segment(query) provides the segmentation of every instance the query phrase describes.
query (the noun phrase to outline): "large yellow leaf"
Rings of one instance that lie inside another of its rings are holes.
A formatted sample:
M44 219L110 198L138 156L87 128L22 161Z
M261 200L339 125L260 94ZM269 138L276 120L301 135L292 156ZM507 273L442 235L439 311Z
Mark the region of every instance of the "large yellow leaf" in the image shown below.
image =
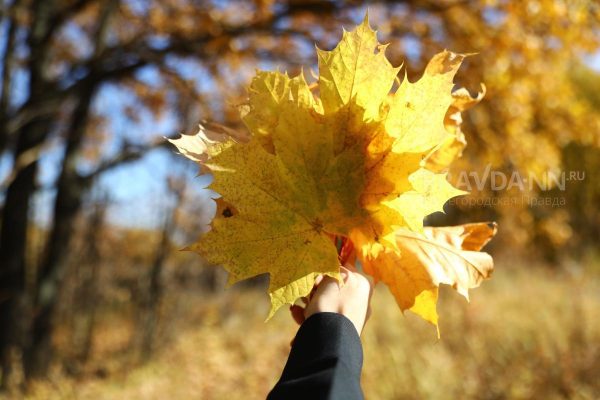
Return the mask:
M292 93L302 100L307 101L314 101L308 89L303 83L303 78L290 79L287 74L279 72L259 71L252 81L248 89L249 98L247 103L240 108L241 118L252 134L256 139L260 141L269 152L274 153L273 143L271 135L280 121L280 117L284 115L282 108L289 99Z
M190 248L204 256L209 262L222 265L229 271L231 283L263 273L270 273L270 292L272 303L272 313L285 303L307 295L312 288L316 275L322 273L337 278L339 274L336 249L318 221L309 219L301 213L305 208L283 182L277 168L277 159L255 141L247 145L229 147L211 159L207 165L215 178L211 188L220 194L226 202L234 207L235 212L217 215L212 222L212 229Z
M380 120L384 115L382 108L399 70L391 65L385 56L385 46L378 43L375 32L369 26L367 16L363 23L350 33L344 30L342 39L335 49L331 51L317 50L319 65L319 90L325 115L334 115L332 123L334 130L334 150L336 154L357 143L362 144L372 136L377 126L369 122Z
M239 132L215 123L200 124L198 132L194 135L190 135L182 134L178 139L168 139L169 142L176 146L180 154L200 164L202 172L208 172L204 164L213 156L219 153L222 149L231 145L236 141L243 143L249 141L249 135L244 132Z
M431 263L406 263L404 250L413 248L397 237L403 231L413 241L423 236L423 219L432 212L441 211L446 200L464 193L449 185L445 174L428 167L426 160L456 131L443 120L446 115L461 110L451 93L453 77L464 56L447 51L434 56L420 80L410 84L405 78L395 93L390 93L398 72L385 57L384 50L366 20L352 32L344 32L342 40L332 51L317 50L319 65L318 97L314 95L302 74L291 78L285 73L259 71L248 87L248 102L240 107L240 115L249 133L202 130L195 136L173 141L182 154L201 164L202 171L213 174L211 189L221 196L217 201L217 214L211 224L211 230L190 248L204 256L210 263L223 265L229 272L231 283L260 274L270 274L271 315L280 307L310 293L317 274L339 277L337 251L332 239L342 237L352 241L367 272L404 293L399 303L403 309L411 308L430 321L435 321L430 305L435 304L437 284L455 280L461 289L471 287L447 271L444 279L440 279L442 267L433 268Z
M436 174L426 169L422 168L416 171L408 177L413 189L400 194L396 199L388 202L391 208L395 209L403 216L407 226L414 231L420 231L423 226L423 221L424 217L435 212L443 212L443 207L447 200L460 195L467 193L463 191L455 188L446 180L446 174Z
M461 156L463 151L467 144L466 139L461 129L462 119L461 113L472 107L481 101L485 95L486 89L482 83L482 90L478 93L476 97L472 97L466 89L462 88L452 93L453 101L445 116L444 123L446 130L450 133L427 157L425 161L427 169L436 172L446 172L451 163Z
M453 53L446 50L434 56L427 66L422 78L413 84L405 78L397 91L392 97L389 103L390 108L386 122L386 129L389 135L397 139L394 143L393 149L396 153L417 152L424 152L437 146L448 134L444 126L444 118L453 100L451 93L453 86L453 79L465 56L460 54Z
M493 261L490 255L479 251L495 234L497 229L495 223L477 223L451 227L425 228L421 234L405 229L399 229L396 233L398 250L385 249L384 251L362 253L364 269L377 280L387 284L402 310L409 309L437 326L438 317L436 306L439 284L449 284L468 300L468 289L474 288L491 275L493 268ZM360 242L360 236L353 239Z

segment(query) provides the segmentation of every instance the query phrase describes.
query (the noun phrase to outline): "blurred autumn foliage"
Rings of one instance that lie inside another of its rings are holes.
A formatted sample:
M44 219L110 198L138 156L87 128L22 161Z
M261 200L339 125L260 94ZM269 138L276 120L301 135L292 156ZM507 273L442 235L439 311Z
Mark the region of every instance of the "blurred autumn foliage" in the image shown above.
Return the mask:
M467 201L449 205L447 216L433 215L430 224L495 219L501 224L497 249L529 257L543 257L558 269L596 250L600 231L600 186L597 182L600 158L600 5L592 0L452 0L358 1L270 0L239 1L161 0L3 0L0 11L0 351L2 358L2 388L14 392L33 379L48 377L54 367L76 376L87 373L93 357L99 318L111 319L115 309L124 308L131 334L121 348L129 348L140 363L177 332L168 329L178 293L188 288L208 294L223 287L222 277L214 270L201 268L197 259L175 250L203 230L201 215L211 214L191 166L176 160L162 137L192 131L203 118L242 130L236 106L245 100L245 88L256 68L286 70L295 75L303 65L315 67L313 44L328 49L339 40L342 26L354 26L368 7L371 23L379 32L380 41L391 43L386 53L394 65L404 63L409 80L417 79L429 57L445 48L471 54L456 80L475 94L483 82L488 90L483 101L463 116L468 145L462 159L450 173L453 180L465 171L480 177L488 170L540 180L551 174L577 172L585 177L542 188L532 185L497 191L488 185L472 192ZM165 184L141 197L155 212L152 225L136 212L139 204L129 205L121 214L130 219L116 221L109 215L123 205L113 200L116 194L144 184L127 180L128 172L140 166ZM119 171L127 178L114 181L103 178ZM168 172L161 177L156 171L161 167ZM96 367L99 376L110 372Z

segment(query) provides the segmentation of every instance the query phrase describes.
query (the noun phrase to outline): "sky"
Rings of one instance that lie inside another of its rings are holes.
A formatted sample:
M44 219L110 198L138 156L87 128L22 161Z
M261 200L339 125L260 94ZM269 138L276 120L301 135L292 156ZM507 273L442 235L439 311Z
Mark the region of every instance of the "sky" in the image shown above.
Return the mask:
M168 193L167 182L169 176L185 176L190 183L189 189L195 192L194 196L203 199L209 199L211 192L204 189L210 181L210 177L196 177L198 169L196 164L177 155L174 148L170 150L158 149L148 152L142 159L116 167L102 174L96 183L94 194L108 195L111 205L108 210L107 218L111 224L147 228L154 228L162 225L165 211L171 208L174 198ZM159 119L146 113L139 116L139 122L130 121L122 112L123 106L132 100L126 92L113 85L107 85L97 96L94 106L97 112L106 116L109 123L107 129L115 133L111 141L102 145L106 150L104 154L107 159L118 153L123 136L137 143L145 143L168 136L173 136L177 131L178 122L176 113L166 111ZM62 156L62 149L58 147L48 152L41 158L39 180L43 187L51 187L58 175ZM54 190L44 190L34 202L34 219L45 226L51 220L53 203L55 195ZM88 172L92 167L84 165L80 170L84 173Z

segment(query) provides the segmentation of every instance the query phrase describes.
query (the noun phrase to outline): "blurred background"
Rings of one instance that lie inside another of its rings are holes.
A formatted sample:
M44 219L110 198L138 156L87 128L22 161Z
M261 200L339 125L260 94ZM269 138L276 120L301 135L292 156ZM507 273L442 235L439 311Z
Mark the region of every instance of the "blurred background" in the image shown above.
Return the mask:
M197 176L197 165L176 154L163 138L196 131L199 121L209 120L242 130L236 106L245 100L245 88L257 69L316 72L315 47L330 49L341 39L342 27L353 29L367 10L393 65L404 63L409 79L418 79L429 57L443 49L478 54L467 59L455 81L475 94L483 81L488 89L484 101L463 115L468 146L449 176L459 186L470 180L472 194L447 206L447 213L430 217L431 225L493 220L500 224L499 234L487 249L496 259L495 277L474 291L469 305L450 290L440 292L441 341L432 326L408 314L403 316L385 287L375 290L372 318L363 335L365 354L363 385L367 399L600 399L600 187L600 4L595 0L407 0L403 1L55 0L2 0L0 15L0 397L44 399L263 399L283 368L296 327L285 310L263 324L269 306L264 276L225 290L225 272L180 249L203 233L215 210L205 189L211 178ZM524 185L494 185L491 175L522 178Z

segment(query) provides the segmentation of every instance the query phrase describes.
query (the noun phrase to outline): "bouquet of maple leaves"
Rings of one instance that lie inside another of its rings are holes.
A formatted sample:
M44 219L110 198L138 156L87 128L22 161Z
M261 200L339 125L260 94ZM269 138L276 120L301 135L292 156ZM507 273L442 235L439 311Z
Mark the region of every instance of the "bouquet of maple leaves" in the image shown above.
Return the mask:
M344 32L342 40L333 51L317 50L319 69L318 82L310 86L302 73L291 79L286 73L259 71L250 84L248 102L240 107L240 115L249 132L239 132L222 127L218 130L201 127L196 135L186 135L171 141L182 154L200 164L202 172L214 175L210 188L220 195L210 231L189 247L213 264L222 265L229 273L229 284L267 272L270 276L269 293L272 305L269 318L281 307L309 294L319 273L338 279L340 262L355 254L367 274L388 285L401 309L409 309L437 326L438 316L436 309L439 284L452 285L462 296L492 274L493 262L490 255L479 251L496 233L495 223L479 223L439 228L423 227L423 219L430 214L442 210L446 200L466 193L455 188L447 181L447 169L453 160L460 156L466 143L460 128L461 112L475 104L483 97L485 87L474 99L464 88L452 92L454 76L466 55L445 51L434 56L418 82L398 81L399 67L393 67L385 56L385 45L380 45L366 18L353 32ZM399 83L397 90L391 93L395 80Z

